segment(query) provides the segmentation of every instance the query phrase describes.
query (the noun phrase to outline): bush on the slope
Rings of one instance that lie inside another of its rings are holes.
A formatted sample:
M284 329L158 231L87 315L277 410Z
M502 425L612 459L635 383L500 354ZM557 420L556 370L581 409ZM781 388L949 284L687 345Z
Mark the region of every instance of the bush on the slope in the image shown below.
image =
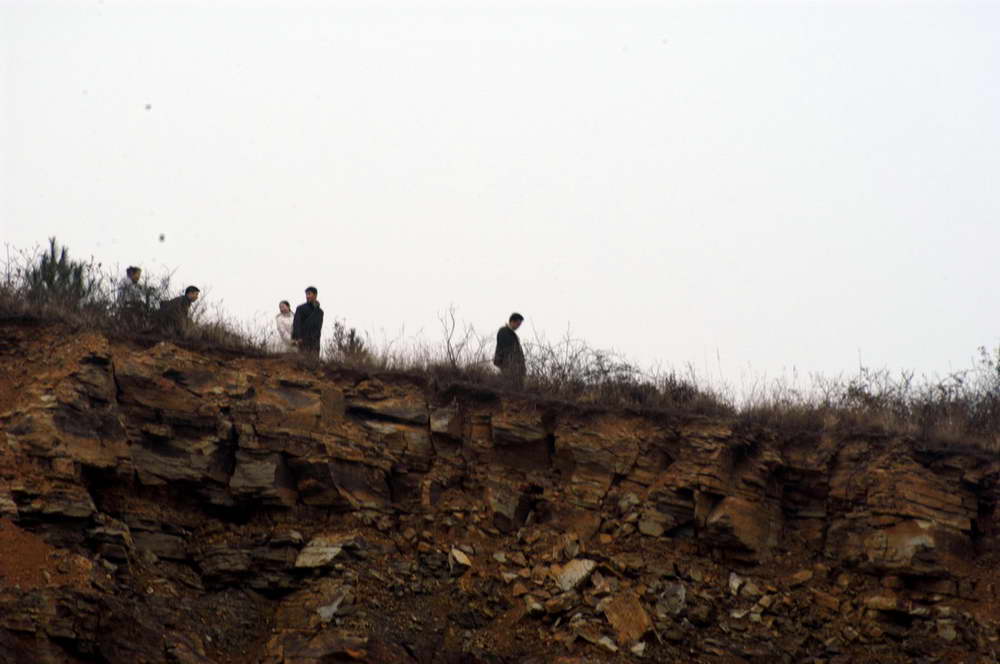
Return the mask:
M123 300L120 293L121 279L93 260L81 261L72 259L67 248L51 237L47 250L7 252L0 280L0 317L25 319L66 324L76 329L101 331L114 337L146 339L159 336L158 323L160 302L177 296L172 287L170 274L156 277L145 274L135 288L138 296ZM200 300L192 307L191 316L194 323L184 336L184 342L206 348L212 347L258 353L267 347L270 340L266 334L235 322L218 306L213 311Z

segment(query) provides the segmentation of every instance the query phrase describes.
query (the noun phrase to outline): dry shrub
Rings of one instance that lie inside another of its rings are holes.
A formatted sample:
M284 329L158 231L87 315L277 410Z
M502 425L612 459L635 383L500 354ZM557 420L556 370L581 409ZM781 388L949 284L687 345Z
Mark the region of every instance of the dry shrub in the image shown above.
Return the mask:
M951 442L974 446L992 453L1000 452L1000 349L990 351L982 347L971 369L950 374L943 378L918 377L912 372L893 373L886 369L859 368L857 374L849 378L813 376L806 388L798 388L786 381L778 380L763 386L755 386L740 407L740 421L743 425L770 428L791 437L805 433L814 433L832 427L847 435L884 434L904 435L920 441Z
M686 377L673 370L645 371L614 350L595 349L582 340L576 338L568 331L558 342L550 342L539 336L525 346L527 373L526 389L534 393L564 400L601 406L661 410L678 410L707 415L731 415L734 411L732 404L719 392L700 383L690 368Z
M734 418L738 427L769 430L789 438L812 437L833 426L845 433L886 432L944 444L974 445L993 453L1000 452L1000 350L980 349L972 368L938 379L918 378L911 372L894 373L863 367L851 378L814 376L802 387L797 376L769 381L757 379L737 397L734 389L700 380L690 366L683 375L673 370L646 371L613 350L596 349L568 333L555 343L538 337L524 344L527 368L525 391L538 397L603 407L675 411ZM156 338L159 302L174 296L169 274L155 279L146 274L140 285L141 301L123 306L118 290L119 280L93 259L78 262L52 238L46 250L14 251L8 246L0 277L0 319L25 319L66 324L72 329L100 330L115 338ZM441 386L462 381L504 390L492 362L493 338L458 320L453 306L439 315L440 339L434 343L418 335L407 339L405 332L378 340L336 319L324 352L326 365L372 372L420 373ZM250 326L227 315L221 302L207 304L202 299L191 308L192 324L177 342L198 348L256 355L269 354L275 346L274 329Z
M99 330L114 338L136 338L144 340L163 335L158 329L160 303L177 296L171 285L171 274L155 276L145 273L128 301L122 298L120 272L109 270L92 258L87 261L74 260L67 249L51 237L48 249L12 250L8 245L0 283L0 317L59 323L78 330ZM191 307L191 323L182 336L170 338L195 347L254 353L265 353L271 341L267 333L239 322L227 315L221 303L210 306L199 300Z
M333 331L324 352L327 362L337 367L344 367L372 372L395 372L411 374L422 374L442 385L458 382L467 382L498 386L499 380L491 363L492 347L490 339L478 333L472 325L458 322L454 306L439 314L440 338L437 342L427 340L420 333L407 337L404 327L393 337L383 334L378 338L350 327L342 320L335 321Z

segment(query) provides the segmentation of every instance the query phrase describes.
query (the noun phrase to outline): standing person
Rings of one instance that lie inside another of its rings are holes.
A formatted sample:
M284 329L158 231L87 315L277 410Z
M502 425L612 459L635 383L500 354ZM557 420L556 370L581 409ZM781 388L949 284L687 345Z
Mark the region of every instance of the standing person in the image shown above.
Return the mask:
M200 289L193 285L187 287L184 294L176 298L161 303L159 309L161 330L167 334L181 336L187 331L190 322L189 317L190 306L199 298Z
M525 318L517 312L511 314L507 324L499 329L497 335L497 343L493 362L500 370L506 381L513 387L517 389L523 388L526 371L525 358L516 332Z
M141 276L141 268L134 266L129 266L126 271L126 275L118 287L117 313L126 326L133 329L141 327L145 313L145 304L144 289L139 283Z
M279 313L275 318L279 339L280 349L285 352L289 352L295 349L292 339L293 317L288 301L283 300L279 304Z
M119 286L118 293L119 302L122 307L126 307L142 303L142 289L139 283L141 276L141 268L134 266L129 266L126 271L126 276L121 282Z
M305 289L306 302L298 306L295 311L291 339L301 352L318 357L320 350L320 340L324 313L316 299L318 292L315 287L311 286Z

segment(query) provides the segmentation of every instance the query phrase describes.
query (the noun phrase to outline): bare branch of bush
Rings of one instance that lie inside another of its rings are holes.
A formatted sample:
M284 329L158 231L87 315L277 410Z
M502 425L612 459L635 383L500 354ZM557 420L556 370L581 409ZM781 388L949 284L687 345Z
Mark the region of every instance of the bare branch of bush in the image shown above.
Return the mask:
M536 396L612 408L664 409L735 418L744 425L764 425L792 436L811 435L833 422L852 427L873 427L926 439L971 440L993 451L1000 451L1000 349L979 348L971 368L934 379L863 366L849 378L813 376L803 380L794 370L790 377L753 376L739 392L721 382L701 380L689 364L682 373L672 369L646 370L614 350L596 349L567 331L556 343L539 336L524 344L527 369L526 392ZM169 275L147 276L123 299L121 280L94 260L77 261L52 238L47 247L24 252L5 245L5 259L0 272L0 318L24 318L62 323L78 329L95 329L120 338L156 336L160 302L176 296ZM335 319L323 352L328 363L370 371L418 372L440 382L464 381L503 388L491 363L494 340L460 319L453 305L439 315L440 341L428 341L421 332L409 337L403 327L394 338L383 333L379 339ZM176 341L203 347L261 354L276 347L273 327L249 325L227 315L222 302L201 300L191 308L192 323Z

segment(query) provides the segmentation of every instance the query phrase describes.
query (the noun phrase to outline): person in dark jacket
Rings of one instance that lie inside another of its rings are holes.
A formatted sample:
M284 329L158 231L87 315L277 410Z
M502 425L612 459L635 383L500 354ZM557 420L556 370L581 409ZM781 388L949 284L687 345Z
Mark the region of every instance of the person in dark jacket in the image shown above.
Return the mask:
M525 319L520 313L512 313L507 324L499 329L497 335L497 342L493 362L500 370L503 376L511 386L519 389L523 388L526 371L525 358L516 331Z
M181 336L187 331L190 322L189 315L191 305L198 299L201 290L192 285L187 287L184 294L176 298L161 303L159 310L159 319L161 331L167 334Z
M305 290L306 302L297 307L294 314L292 329L292 342L303 352L318 357L320 350L320 342L324 313L316 299L318 292L315 287L311 286Z

